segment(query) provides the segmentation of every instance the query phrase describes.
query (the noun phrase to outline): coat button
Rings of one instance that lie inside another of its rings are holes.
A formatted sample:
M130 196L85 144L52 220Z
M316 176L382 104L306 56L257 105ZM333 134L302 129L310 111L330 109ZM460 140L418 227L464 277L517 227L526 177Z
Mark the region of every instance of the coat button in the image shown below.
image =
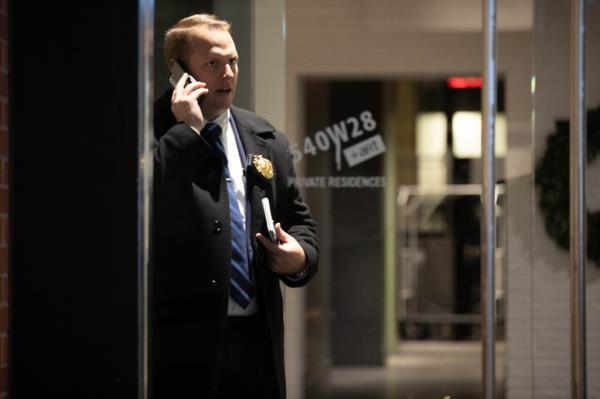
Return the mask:
M222 229L222 225L220 221L219 220L215 220L213 223L213 233L218 234L220 234Z

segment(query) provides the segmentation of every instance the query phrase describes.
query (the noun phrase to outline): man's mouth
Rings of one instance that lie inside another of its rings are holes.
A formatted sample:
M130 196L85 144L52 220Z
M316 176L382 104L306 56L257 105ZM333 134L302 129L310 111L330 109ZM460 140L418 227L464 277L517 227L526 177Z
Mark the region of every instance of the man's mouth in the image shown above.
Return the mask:
M219 94L227 94L231 92L231 88L220 88L222 89L218 89L215 91Z

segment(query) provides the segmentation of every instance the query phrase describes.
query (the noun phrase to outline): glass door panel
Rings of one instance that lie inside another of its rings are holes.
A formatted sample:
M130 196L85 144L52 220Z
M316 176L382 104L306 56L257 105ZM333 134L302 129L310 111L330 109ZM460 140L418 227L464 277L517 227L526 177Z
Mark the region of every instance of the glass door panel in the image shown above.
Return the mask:
M531 321L530 328L534 350L532 356L532 396L536 398L557 398L571 396L571 347L569 249L569 137L571 62L571 1L548 2L535 1L533 55L534 65L535 175L535 184L533 206L533 255L531 285ZM598 216L599 208L598 173L600 169L598 159L598 116L600 112L600 60L597 49L600 43L600 3L587 1L585 5L586 31L585 80L588 160L587 165L587 214L588 266L586 270L587 282L587 397L600 397L600 388L598 376L600 372L598 300L599 295Z
M237 104L260 112L287 134L298 175L296 179L318 223L321 251L320 271L306 288L285 291L287 389L289 398L481 397L480 190L482 168L479 141L482 50L480 2L412 1L302 0L238 2L224 1L156 2L155 97L167 87L166 73L160 41L166 27L189 13L208 11L233 21L233 34L240 53L240 82ZM497 185L496 220L497 397L538 398L568 397L570 391L568 253L564 248L564 196L553 195L564 182L564 146L569 107L569 1L552 2L536 1L500 1L498 28L498 100L496 156ZM600 37L600 4L591 0L587 4L587 98L590 158L588 165L588 191L590 263L588 271L588 392L592 398L600 392L598 345L598 283L596 222L598 209L596 134L600 93L598 42ZM551 209L540 204L549 197ZM541 182L550 181L550 192Z
M481 311L479 254L481 158L479 145L481 80L481 11L479 2L392 2L311 2L287 0L288 131L292 132L291 145L301 174L299 181L318 221L322 251L320 271L306 293L306 397L322 398L437 397L481 397ZM499 31L498 139L496 145L498 242L496 246L497 388L499 398L506 396L506 360L510 295L508 285L510 268L531 275L531 255L512 265L510 261L531 250L532 175L531 160L531 55L532 3L512 2L501 5ZM510 237L510 222L519 224L512 229L520 235ZM515 308L515 315L522 318L524 313Z

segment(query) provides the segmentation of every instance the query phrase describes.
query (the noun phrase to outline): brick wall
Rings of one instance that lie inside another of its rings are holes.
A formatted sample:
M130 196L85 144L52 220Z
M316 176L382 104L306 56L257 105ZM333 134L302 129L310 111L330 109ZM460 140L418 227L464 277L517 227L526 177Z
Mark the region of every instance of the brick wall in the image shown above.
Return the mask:
M7 398L7 358L8 344L7 340L8 328L8 215L8 137L8 13L8 0L0 0L0 398Z

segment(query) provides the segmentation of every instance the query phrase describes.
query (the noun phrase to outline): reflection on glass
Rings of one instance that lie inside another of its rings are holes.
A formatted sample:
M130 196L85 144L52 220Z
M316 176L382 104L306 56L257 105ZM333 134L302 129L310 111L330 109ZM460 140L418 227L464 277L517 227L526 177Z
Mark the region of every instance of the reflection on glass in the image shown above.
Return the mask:
M417 180L418 184L426 186L436 186L445 185L447 181L446 153L447 149L447 129L448 123L446 115L442 112L422 112L416 115L416 121L415 132L416 136L417 174Z
M321 364L319 369L309 369L308 398L380 397L480 397L480 389L480 187L478 181L480 162L476 156L465 158L447 150L455 145L454 129L465 128L451 123L454 115L479 115L480 87L453 87L447 79L400 80L395 81L310 78L303 81L306 136L290 144L300 153L296 160L306 172L299 184L305 188L320 227L323 273L316 277L320 286L308 287L308 364ZM504 185L498 186L497 216L499 229L497 255L498 275L504 274ZM499 321L499 339L503 341L505 290L499 277L496 293ZM381 207L389 191L395 200L390 206ZM391 273L382 254L392 252ZM384 289L384 281L394 278L394 290ZM391 219L393 230L384 234L383 225ZM383 167L389 158L394 159L391 170ZM390 314L384 311L384 304L395 310ZM326 136L329 146L318 144ZM386 344L391 330L391 344Z
M452 147L453 155L458 158L481 158L481 133L482 129L481 122L481 115L479 112L467 111L461 111L455 113L452 117L452 126L453 136ZM507 145L507 127L506 116L502 114L496 115L495 135L495 153L497 157L502 157L506 155Z
M421 112L416 117L416 152L418 156L423 156L441 158L446 155L447 145L447 120L446 115L442 112Z

